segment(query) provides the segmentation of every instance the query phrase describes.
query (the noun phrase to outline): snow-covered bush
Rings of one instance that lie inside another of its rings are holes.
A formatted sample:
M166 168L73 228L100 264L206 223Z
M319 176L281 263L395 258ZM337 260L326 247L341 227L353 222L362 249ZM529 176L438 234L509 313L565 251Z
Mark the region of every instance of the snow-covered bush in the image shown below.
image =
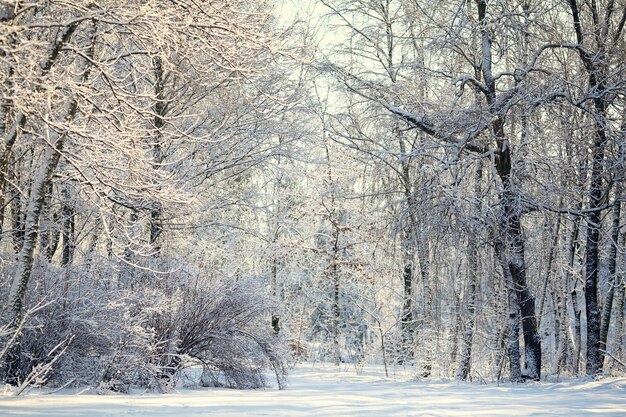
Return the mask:
M175 314L176 343L168 346L176 348L171 354L170 366L174 363L182 364L181 357L189 358L201 365L203 370L201 383L205 386L224 386L234 388L258 388L268 385L264 372L269 369L275 375L279 388L284 386L288 353L283 339L273 333L270 324L270 303L259 283L253 279L237 280L229 280L218 285L207 283L182 290L181 296L182 302ZM156 329L157 333L167 333L167 328Z
M46 263L38 265L34 273L32 300L49 300L46 305L40 305L27 316L21 338L20 381L24 381L33 370L41 368L63 347L65 351L37 382L57 386L69 384L94 386L101 392L126 392L134 385L165 392L176 386L184 369L190 366L200 366L203 370L201 384L245 389L267 386L265 372L269 370L276 375L279 387L283 386L286 373L287 351L282 340L271 331L268 299L255 280L224 280L220 283L197 280L192 284L179 277L169 276L171 286L137 273L132 288L121 286L115 271L106 267L93 267L88 270L78 267L66 271ZM3 346L12 339L8 333L2 338Z

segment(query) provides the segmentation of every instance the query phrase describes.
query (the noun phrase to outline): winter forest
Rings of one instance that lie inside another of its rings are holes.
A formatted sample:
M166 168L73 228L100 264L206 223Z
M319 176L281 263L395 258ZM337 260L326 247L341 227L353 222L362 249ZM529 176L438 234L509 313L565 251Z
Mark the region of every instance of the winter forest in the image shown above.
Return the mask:
M528 382L554 377L621 376L626 374L625 300L626 280L626 0L339 0L282 1L263 0L0 0L0 349L0 380L18 394L30 387L89 386L122 394L134 387L169 393L193 367L201 387L260 388L272 383L284 388L293 363L312 362L352 366L409 367L417 378Z

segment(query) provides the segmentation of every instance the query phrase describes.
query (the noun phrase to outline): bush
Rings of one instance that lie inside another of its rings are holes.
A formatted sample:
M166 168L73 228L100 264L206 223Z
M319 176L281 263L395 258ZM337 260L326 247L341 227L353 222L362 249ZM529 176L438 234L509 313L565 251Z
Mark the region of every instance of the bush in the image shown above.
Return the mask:
M273 372L281 389L284 385L288 352L282 339L274 335L270 327L269 299L255 280L225 280L221 282L195 282L192 286L182 285L179 277L168 277L179 286L171 288L146 279L137 280L131 288L115 289L116 277L107 275L110 270L61 272L48 265L37 269L32 299L54 300L29 315L20 339L20 372L22 381L34 369L50 361L49 351L71 339L63 354L46 374L48 386L61 386L70 383L97 387L99 391L127 392L133 385L166 392L176 386L185 368L200 365L203 371L199 383L204 386L221 386L243 389L267 387L266 370ZM8 333L0 342L9 342Z
M279 388L284 386L288 353L284 340L273 333L270 324L270 308L269 299L263 295L263 289L253 280L226 281L218 286L195 288L184 291L182 295L183 302L176 313L177 342L175 354L191 358L201 364L203 369L201 382L205 386L222 386L245 389L262 387L268 385L263 372L269 368L275 375ZM167 329L161 328L160 332L165 333Z

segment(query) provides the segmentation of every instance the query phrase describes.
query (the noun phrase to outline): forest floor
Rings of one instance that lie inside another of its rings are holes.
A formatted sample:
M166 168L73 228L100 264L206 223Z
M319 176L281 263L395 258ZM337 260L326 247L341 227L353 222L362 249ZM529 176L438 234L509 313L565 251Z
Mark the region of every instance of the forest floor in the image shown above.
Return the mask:
M52 393L41 390L33 390L19 397L0 396L0 416L74 417L145 416L155 417L184 416L383 416L582 416L588 415L626 416L626 378L609 378L596 381L585 379L521 384L467 383L445 380L424 381L411 379L398 369L387 379L381 369L373 367L356 372L354 367L315 366L302 364L291 372L286 390L271 389L247 391L201 388L187 388L168 394L141 393L106 395L96 395L88 391L77 392L74 388Z

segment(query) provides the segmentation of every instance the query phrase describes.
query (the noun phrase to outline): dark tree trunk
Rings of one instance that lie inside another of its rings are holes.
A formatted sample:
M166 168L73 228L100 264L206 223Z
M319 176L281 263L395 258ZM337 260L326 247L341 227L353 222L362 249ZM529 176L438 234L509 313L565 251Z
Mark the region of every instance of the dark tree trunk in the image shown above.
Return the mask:
M585 301L587 324L587 339L586 372L589 376L601 372L600 333L600 308L598 302L599 245L601 222L601 213L599 209L602 204L602 165L604 157L604 139L600 139L594 143L593 160L591 176L590 212L587 216L586 258L585 267Z
M524 239L522 233L520 214L521 209L518 205L517 200L510 181L511 165L510 151L508 141L504 139L503 120L497 120L494 124L494 132L498 141L499 152L496 161L496 168L503 185L503 189L500 201L503 208L503 218L500 224L500 234L503 239L504 246L502 251L506 265L502 265L509 271L504 272L505 276L510 273L514 290L517 294L518 302L520 308L524 343L524 378L535 380L539 380L541 376L541 340L538 332L535 311L535 301L527 285L526 278L525 250Z
M469 267L469 278L467 302L467 315L464 321L464 331L462 335L460 355L457 371L455 377L459 380L465 380L469 377L471 369L471 359L472 345L474 334L474 330L476 310L476 294L478 275L478 252L476 242L470 242L468 247Z
M556 366L556 372L558 376L566 363L568 350L567 331L567 323L568 317L561 286L554 291L555 305L555 356L557 361Z
M587 223L585 278L585 302L587 321L587 339L586 372L589 376L597 374L602 370L600 307L598 297L599 248L603 200L605 190L603 182L605 148L608 142L607 134L610 124L607 120L608 101L605 96L608 92L605 84L610 62L609 56L612 47L617 44L625 25L617 25L615 33L609 35L610 18L616 2L609 2L606 7L604 20L600 23L596 2L592 2L589 9L593 15L591 27L586 29L595 36L591 37L595 42L594 46L585 45L585 36L577 0L568 0L577 42L581 47L577 49L588 78L588 97L593 101L595 136L591 147L592 155L591 178L589 188L589 212L586 217Z
M604 365L604 359L607 348L607 339L612 312L615 289L618 284L617 279L617 255L620 236L620 226L621 202L618 200L614 203L611 234L611 244L609 254L609 263L608 267L609 276L608 289L604 305L602 311L600 334L600 364ZM616 189L616 194L618 197L621 192L621 183Z
M50 203L51 201L53 189L51 182L46 193L41 215L40 228L40 252L47 261L50 262L52 258L52 253L51 246L52 234L54 227L52 217L52 208Z
M506 249L501 242L496 240L494 247L495 252L501 266L508 297L508 326L506 347L509 360L510 378L511 382L521 382L522 378L522 371L520 361L521 357L519 341L519 322L520 324L519 314L520 310L518 293L515 288L515 283L509 267L508 262L504 253Z
M271 277L272 283L271 281L273 296L276 298L278 295L278 260L273 259L272 264L271 273ZM280 316L276 312L272 312L271 321L271 325L274 332L277 336L280 332Z
M541 342L537 328L537 323L535 313L535 302L527 286L524 241L521 226L521 211L515 190L511 181L511 171L512 165L510 144L505 134L504 128L505 120L503 115L495 115L491 128L497 144L495 167L502 184L500 203L503 210L503 217L500 222L499 226L504 245L502 252L505 262L504 268L509 271L504 271L505 277L510 273L521 311L522 326L524 339L525 365L525 376L530 379L537 380L541 377ZM478 0L478 7L479 23L481 23L483 60L482 72L486 87L485 97L490 107L495 103L497 91L494 77L492 71L492 57L491 52L492 44L491 35L486 17L487 9L487 0Z
M333 305L332 309L333 317L333 335L334 357L334 362L337 367L341 362L340 339L340 287L339 278L336 274L334 278L333 291Z
M96 250L99 238L101 231L101 226L99 225L94 228L90 242L88 246L88 249L85 255L85 268L86 274L90 272L93 266L94 254L96 254Z
M154 168L159 170L165 158L162 146L162 130L165 125L165 116L169 106L165 96L165 76L161 60L158 56L153 59L153 66L155 78L154 91L155 89L154 120L154 143L152 144L153 150ZM160 254L161 250L161 246L159 242L159 238L163 230L163 209L160 202L155 201L154 206L150 213L150 244L153 248L156 254Z
M63 194L62 217L62 256L61 265L65 267L69 266L73 261L75 246L75 213L72 206L69 188L65 186L62 193Z

